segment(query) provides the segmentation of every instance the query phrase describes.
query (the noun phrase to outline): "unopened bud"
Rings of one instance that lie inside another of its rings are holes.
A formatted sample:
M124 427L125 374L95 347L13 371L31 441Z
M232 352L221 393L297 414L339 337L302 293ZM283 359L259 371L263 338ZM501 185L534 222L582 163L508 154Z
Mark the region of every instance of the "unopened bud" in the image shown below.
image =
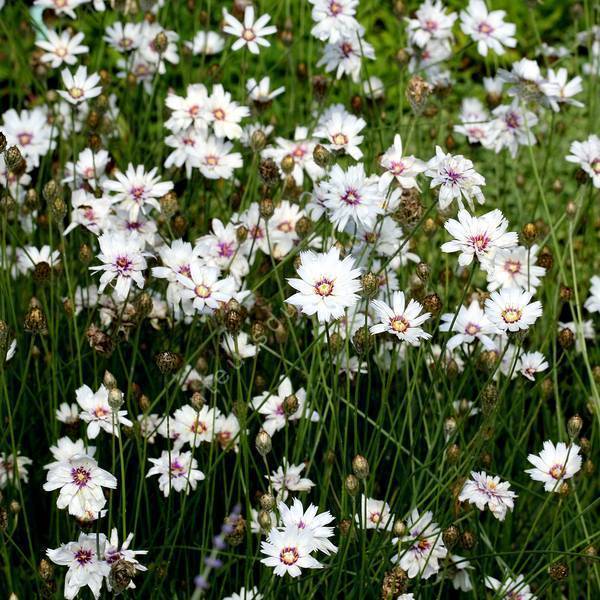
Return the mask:
M570 417L567 423L567 429L568 433L571 438L577 438L582 428L583 424L583 419L577 414L571 417Z
M111 408L115 411L119 410L123 404L123 393L118 388L114 388L109 390L108 399L108 403Z
M358 479L363 480L367 478L369 474L369 464L367 460L364 456L360 455L356 455L352 461L352 468L355 475Z
M361 280L363 296L371 299L375 297L379 291L379 279L376 274L369 272L362 275Z
M266 456L270 452L272 448L272 444L271 437L266 431L262 430L257 434L255 441L255 445L257 450L261 456Z
M275 499L271 493L266 493L261 496L260 500L260 504L262 509L267 511L271 511L275 508L276 504Z
M330 151L326 149L323 145L317 144L313 151L313 159L316 164L322 168L326 168L330 164L331 160L331 155Z
M349 495L354 497L359 491L360 487L360 483L358 479L355 475L350 474L346 478L344 484L345 488Z
M116 389L118 385L116 379L113 374L106 370L103 377L103 383L105 387L109 390Z
M299 402L298 398L295 394L291 394L284 399L283 404L283 412L286 417L290 417L298 411L299 406Z

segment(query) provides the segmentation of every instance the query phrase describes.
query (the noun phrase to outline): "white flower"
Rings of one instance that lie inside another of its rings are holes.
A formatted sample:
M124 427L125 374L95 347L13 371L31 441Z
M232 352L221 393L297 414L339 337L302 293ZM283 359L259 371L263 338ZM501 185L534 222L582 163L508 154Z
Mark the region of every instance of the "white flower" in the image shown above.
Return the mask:
M218 268L204 265L196 261L191 263L189 275L177 274L177 280L182 285L181 296L183 303L184 312L191 315L195 310L201 314L212 314L218 308L220 304L229 301L235 292L236 286L234 277L219 278L220 272Z
M14 454L10 454L4 453L0 454L0 489L6 488L8 484L13 484L19 487L19 482L22 481L28 484L28 471L27 467L34 463L30 458L23 456L22 457L18 451L15 465L15 458Z
M86 148L78 154L76 163L69 161L65 164L63 183L66 183L73 188L81 188L87 183L93 188L97 187L101 182L105 180L105 171L110 159L108 152L104 148L94 152L90 148Z
M485 178L474 170L472 161L460 155L445 154L440 146L436 146L436 156L427 163L427 169L424 174L431 178L431 188L440 187L438 201L441 210L445 210L455 199L462 210L463 206L463 197L467 202L472 210L476 199L480 205L485 201L480 186L485 185Z
M178 46L179 35L174 31L164 29L159 23L155 22L151 23L144 19L141 25L141 38L138 50L136 54L152 66L152 69L163 75L166 72L165 61L175 65L179 63ZM158 48L156 47L155 40L158 34L164 34L167 40L167 46L159 52Z
M109 433L119 437L120 425L132 427L133 423L126 417L128 411L124 410L114 411L108 403L109 391L102 383L95 394L90 387L85 384L76 390L76 399L82 411L79 416L83 421L88 423L87 430L87 434L90 439L95 439L98 435L101 429Z
M69 460L52 465L47 474L47 479L42 488L47 491L60 490L57 500L57 508L62 509L68 508L69 514L81 518L91 517L96 518L107 502L102 488L117 489L117 480L113 475L99 467L95 459L88 456L74 456Z
M255 585L252 589L247 589L243 587L236 593L234 593L229 596L223 598L223 600L263 600L264 596L258 592L258 589Z
M231 413L228 415L221 414L216 418L214 431L215 437L223 450L228 450L232 449L237 453L239 449L239 435L241 430L239 421L235 414Z
M525 292L516 288L505 288L492 293L485 303L485 311L488 318L500 331L515 331L528 329L542 314L542 305L540 301L531 302L533 292Z
M380 182L383 187L387 188L395 178L399 185L403 189L419 188L416 178L417 175L424 172L427 168L425 163L411 155L403 158L403 149L400 135L396 134L394 138L394 143L381 157L380 162L381 166L386 170L380 177Z
M261 414L266 416L265 420L262 424L262 428L272 437L275 432L284 428L287 420L292 421L307 418L314 422L319 421L319 415L315 411L311 411L306 405L306 392L303 387L294 392L289 378L285 377L279 384L277 389L277 393L264 392L259 396L254 397L252 401L252 407ZM286 416L284 409L284 402L286 398L293 395L297 398L298 404L296 411Z
M507 511L512 511L514 507L514 500L517 496L510 488L510 482L501 482L499 476L491 476L482 471L478 473L473 471L471 474L471 478L466 481L458 497L459 501L463 502L467 501L471 504L475 504L479 510L484 510L486 506L498 520L504 521Z
M149 460L154 466L150 468L146 476L159 475L159 488L163 493L166 498L172 489L177 492L185 491L187 495L191 489L196 490L197 482L205 479L205 475L199 470L197 461L192 455L191 451L183 452L172 449L170 453L167 451L163 451L159 459L149 458Z
M511 72L501 69L498 70L498 75L506 82L514 84L508 91L508 94L522 99L526 101L533 101L553 108L556 112L558 109L557 99L559 92L558 84L549 82L542 76L540 68L536 61L524 58L512 64Z
M515 371L520 373L529 380L535 381L535 374L543 371L547 369L549 365L544 356L541 352L536 351L534 352L526 352L521 354L518 359L516 364Z
M192 169L199 166L198 150L204 146L205 140L192 126L186 129L165 137L164 143L174 150L166 158L164 163L165 169L174 166L179 168L185 165L186 177L190 180L192 173Z
M173 189L173 182L160 182L160 177L156 176L157 170L156 166L147 173L143 165L134 166L130 163L125 174L117 171L115 175L117 181L107 180L103 183L103 187L106 191L114 193L113 202L119 203L120 208L129 211L131 219L136 219L139 212L145 213L148 206L160 210L158 199Z
M71 104L76 105L95 97L101 94L102 88L97 85L100 81L100 76L96 73L92 74L88 77L87 66L79 66L74 75L67 68L63 69L61 73L62 81L66 91L58 90L58 94Z
M246 91L247 89L249 99L257 103L268 103L285 91L285 87L279 87L272 91L270 89L270 77L264 77L258 82L253 78L249 79L246 84Z
M112 203L109 197L104 196L97 198L92 194L83 189L77 189L72 192L71 198L71 202L73 209L71 212L71 222L65 229L64 234L66 235L72 231L79 225L81 225L96 235L100 235L102 231L107 228L108 223L111 212Z
M190 405L186 405L176 410L173 416L172 429L177 437L178 444L189 443L191 447L197 447L203 442L210 442L214 439L215 425L220 413L218 409L209 407L205 405L198 411Z
M40 40L36 41L36 45L46 51L41 57L41 61L49 63L52 68L60 67L63 62L70 65L75 64L78 60L77 55L87 53L90 49L86 46L81 44L84 38L84 33L76 33L71 37L68 31L63 31L60 35L50 29L45 32L46 40Z
M57 444L50 447L50 451L55 461L43 466L45 469L50 470L62 464L77 458L86 457L93 458L96 450L94 446L86 446L83 440L79 439L74 442L67 436L57 439Z
M68 600L75 598L83 587L89 587L95 598L99 598L104 578L109 576L111 566L97 555L103 556L107 537L103 533L89 535L81 533L77 541L66 543L55 549L47 549L46 553L50 560L56 564L69 567L65 579L64 597Z
M311 16L315 24L311 31L311 35L322 41L327 41L331 43L335 43L343 36L351 36L353 32L357 32L362 35L363 29L355 18L356 8L358 4L358 0L309 0L313 5Z
M498 329L487 317L477 300L473 300L468 307L461 306L457 314L450 313L446 313L441 316L441 320L440 331L446 332L451 331L456 333L448 340L446 348L450 351L463 344L469 344L478 339L488 351L495 349L495 345L490 336L499 333Z
M198 150L195 151L192 161L192 165L198 167L203 176L209 179L232 179L234 169L242 168L243 164L241 153L235 152L230 152L234 144L224 140L210 136L206 139L201 141Z
M52 9L57 16L65 15L73 19L76 18L75 8L90 1L88 0L35 0L34 5L42 8L42 9Z
M111 47L121 52L128 52L135 49L139 46L141 39L141 25L138 23L124 23L118 21L110 25L105 28L105 34L103 38Z
M355 514L355 521L362 529L374 529L388 531L392 529L394 517L387 502L367 497L362 493L360 505L360 513Z
M383 213L382 205L384 201L383 195L379 188L376 177L367 177L362 163L350 166L345 172L338 164L334 165L329 174L329 179L321 182L321 190L323 191L324 203L330 214L330 220L338 230L343 230L350 221L351 225L362 226L369 229L374 227L377 216Z
M241 119L250 115L249 109L245 106L241 106L236 102L231 100L231 94L225 91L221 84L214 85L211 94L208 98L206 104L206 118L211 125L216 136L221 138L236 139L240 138L242 134L242 129L239 124Z
M295 498L291 507L282 502L278 502L278 509L282 524L284 528L296 528L300 531L306 532L310 534L309 552L317 550L329 555L337 552L337 547L328 539L334 535L334 528L328 525L335 519L328 510L318 514L318 507L310 503L306 510L305 510L301 501Z
M575 347L577 352L581 353L585 345L585 340L591 340L595 339L595 332L594 325L592 320L587 320L585 321L577 322L573 321L569 322L563 322L559 321L558 326L558 331L564 329L568 329L575 335Z
M266 474L265 478L270 481L273 488L278 493L278 497L284 500L287 498L287 491L308 491L316 485L310 479L300 476L305 467L304 463L297 465L289 464L285 456L281 464L276 471L272 472L270 476Z
M591 280L590 295L586 300L584 304L585 308L590 312L600 312L600 276L592 276Z
M221 344L223 348L230 357L239 360L254 357L258 353L259 349L256 345L249 343L249 335L245 332L239 332L235 337L231 334L227 333L224 336Z
M198 84L191 84L186 87L186 96L179 96L174 93L168 93L165 102L166 106L172 111L170 118L165 122L165 127L174 133L178 133L182 131L188 131L191 127L196 132L205 136L207 132L209 118L207 113L208 95L206 87L199 82Z
M317 64L318 67L324 66L327 73L336 71L336 78L340 79L345 75L349 75L356 84L359 81L363 57L373 60L376 56L373 47L367 42L359 36L358 31L353 34L345 34L334 43L328 43L324 49L323 55Z
M296 528L286 528L282 530L278 529L271 530L266 541L261 542L261 552L267 557L260 560L262 564L274 568L274 574L282 577L287 574L293 577L301 576L301 568L309 569L322 568L323 565L310 555L311 534Z
M566 161L579 165L582 170L591 178L594 187L600 188L600 137L592 133L585 141L575 141L571 143L570 148L571 154L566 157Z
M581 470L582 459L579 446L575 444L567 445L561 441L555 445L550 440L543 442L543 450L537 455L529 453L527 461L535 467L526 471L534 481L538 481L544 483L544 488L546 492L558 492L563 481L572 477Z
M555 72L552 68L548 68L547 74L547 78L550 83L558 87L558 92L556 100L559 104L567 104L578 107L584 107L583 103L574 99L573 96L581 93L583 89L581 77L577 76L570 81L568 81L568 73L567 68L560 68Z
M489 575L484 578L486 587L494 591L494 597L504 600L536 600L536 596L531 593L530 586L526 584L523 575L518 575L516 579L507 576L502 583Z
M116 278L115 291L117 299L123 301L129 296L132 281L142 290L144 286L144 278L142 272L146 269L147 265L144 252L140 249L140 238L136 235L128 236L123 233L106 232L99 237L100 253L97 258L104 264L89 268L93 272L104 271L101 276L98 292L102 293L108 284Z
M474 569L470 562L460 555L450 554L448 556L450 566L448 575L452 580L453 589L465 592L471 591L473 587L469 574L469 571Z
M269 14L265 14L261 16L255 21L254 16L254 8L251 4L245 7L243 24L240 22L223 8L223 17L225 21L224 32L229 34L238 38L232 45L232 50L236 51L247 45L249 51L254 54L259 54L260 50L259 46L268 47L271 43L264 38L269 35L277 32L276 26L266 26L271 18Z
M507 147L512 158L516 157L520 145L530 146L536 144L536 139L530 128L538 123L538 117L532 112L521 106L517 98L510 105L502 105L495 108L492 113L493 118L487 125L487 136L481 140L482 145L498 153Z
M478 51L483 56L487 56L488 48L501 56L505 51L504 46L511 48L516 47L517 41L514 37L517 28L514 24L503 22L507 12L500 10L496 10L489 12L483 0L470 0L466 9L460 13L462 31L476 42Z
M192 40L183 43L191 50L193 55L198 55L202 54L208 56L220 53L223 50L225 43L223 36L216 32L201 30L197 32Z
M439 571L440 567L439 560L446 557L448 553L442 539L442 533L437 523L433 522L433 512L427 511L421 515L415 507L406 520L408 533L401 538L392 538L392 544L399 544L398 553L392 558L392 562L398 563L400 567L406 571L409 578L414 578L419 576L423 579L427 579ZM402 548L402 544L407 544L408 548Z
M358 300L357 293L361 286L359 279L361 270L354 268L354 258L350 255L340 261L338 248L333 247L326 253L317 254L311 251L300 253L300 265L297 270L299 278L289 278L288 283L298 291L285 301L297 307L305 314L310 315L317 314L319 322L325 322L342 317L346 309L355 305Z
M38 249L38 248L31 246L27 246L21 249L17 249L17 252L21 254L17 266L20 271L25 274L34 269L38 264L45 263L51 267L56 267L60 262L60 252L57 250L52 250L49 245L45 245Z
M104 558L108 565L112 565L118 561L123 561L132 566L135 574L142 571L147 571L147 568L138 561L136 555L145 555L148 551L140 550L130 550L129 547L133 538L133 533L129 534L120 546L117 528L113 528L110 537L106 542L104 553ZM136 587L133 581L130 581L126 589L135 589ZM107 577L107 587L109 591L112 591L110 583L111 579Z
M404 341L414 346L418 346L421 339L427 340L432 337L420 327L432 314L426 313L420 314L423 308L421 304L412 298L407 306L404 293L400 291L393 292L391 308L386 303L376 300L372 300L372 305L380 322L370 327L370 332L374 334L386 332L396 336L399 340Z
M406 18L407 26L407 31L411 45L415 45L421 49L432 44L430 42L437 42L445 46L449 46L452 39L452 28L458 16L456 13L452 13L446 14L444 6L440 0L426 0L420 6L415 14L415 18Z
M478 143L485 144L489 133L490 124L489 122L489 113L478 98L471 98L467 97L462 99L461 106L461 110L459 117L461 125L454 125L454 131L466 136L470 144Z
M357 161L364 155L359 147L363 140L363 136L359 135L366 125L366 121L344 111L337 110L332 112L328 118L320 121L319 125L315 131L316 137L327 139L326 147L333 151L343 151Z
M56 416L57 420L68 425L76 423L79 419L79 410L78 405L74 403L70 404L63 402L56 411Z
M483 268L487 269L487 263L495 254L498 250L511 248L517 245L518 239L516 232L507 232L508 222L500 210L496 209L480 217L471 216L464 208L458 211L458 220L450 219L445 223L445 229L453 236L454 240L444 243L441 247L442 252L452 253L460 252L458 261L460 266L466 266L472 263L474 256L479 260Z
M498 251L490 262L487 273L488 289L493 291L499 288L520 288L526 291L534 292L541 283L541 278L546 274L546 269L536 265L539 247L535 244L530 247L519 246L511 249Z

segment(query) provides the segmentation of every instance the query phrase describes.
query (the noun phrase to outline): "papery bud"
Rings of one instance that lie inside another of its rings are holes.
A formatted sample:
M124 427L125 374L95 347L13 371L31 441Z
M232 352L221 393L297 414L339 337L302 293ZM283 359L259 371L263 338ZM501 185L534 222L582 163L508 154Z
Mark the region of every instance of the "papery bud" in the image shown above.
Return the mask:
M295 394L291 394L284 399L282 408L285 416L290 417L298 411L299 406L299 402L298 398Z
M113 374L107 370L106 370L103 377L103 383L105 387L109 390L115 389L119 386L118 385L117 381Z
M358 479L363 480L367 478L369 474L369 464L367 460L364 456L360 455L356 455L352 461L352 468L355 475Z
M363 274L361 278L362 290L363 296L370 299L375 298L379 291L379 279L377 275L371 272Z
M262 430L257 434L255 441L255 445L257 450L261 456L266 456L270 452L272 448L272 444L271 437L266 431Z
M260 500L260 504L262 509L268 511L272 511L276 505L276 501L273 495L269 493L266 493L261 496Z
M405 523L405 522L400 519L396 519L394 522L392 530L394 536L401 537L405 536L407 531L407 527Z
M322 145L317 143L313 151L313 159L316 164L322 168L326 168L330 164L332 157L331 152Z
M555 581L562 581L568 577L569 573L569 569L566 563L561 561L557 561L548 567L548 573L551 578Z
M169 374L175 372L181 368L183 364L183 357L177 353L169 351L164 351L155 355L155 362L157 366L162 374Z
M250 145L251 149L255 152L260 152L265 148L267 141L267 137L262 129L258 129L253 132L251 136Z
M272 199L268 198L263 198L259 204L259 211L261 216L266 220L267 220L273 215L274 211L274 204Z
M358 479L355 475L350 474L346 478L344 484L345 488L349 495L354 497L359 492L360 488L360 483Z
M113 411L118 411L124 403L123 394L118 388L114 388L109 390L108 399L108 403Z
M452 549L458 542L460 538L460 531L455 525L451 525L442 531L442 539L444 543L448 549Z
M567 429L568 433L571 438L577 438L582 428L583 424L583 419L577 414L569 418L567 425Z
M260 510L257 516L257 520L260 527L262 531L267 532L271 530L272 526L272 522L270 513L266 510Z

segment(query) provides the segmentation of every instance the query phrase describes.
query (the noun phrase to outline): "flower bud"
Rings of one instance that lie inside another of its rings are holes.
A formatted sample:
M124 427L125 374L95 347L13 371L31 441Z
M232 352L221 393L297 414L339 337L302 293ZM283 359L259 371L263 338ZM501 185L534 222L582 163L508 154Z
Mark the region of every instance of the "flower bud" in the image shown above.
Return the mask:
M569 418L567 425L567 430L569 435L572 439L577 438L582 428L583 424L583 419L577 414Z
M448 417L444 422L444 431L446 438L449 438L456 432L457 428L457 423L455 418L453 417Z
M266 221L273 215L274 211L274 204L272 199L268 198L263 198L259 204L259 208L260 214Z
M279 179L279 170L275 161L271 158L267 158L262 160L261 161L259 167L259 174L262 180L267 186L270 186Z
M271 437L266 431L262 430L257 434L255 441L255 445L257 450L261 456L266 456L270 452L272 448L272 444Z
M564 562L558 561L548 566L548 573L551 578L555 581L562 581L568 577L569 573L568 565Z
M286 417L291 417L295 413L296 413L299 407L299 402L298 398L295 394L291 394L284 399L283 404L283 412Z
M472 532L467 530L462 533L460 537L460 543L461 547L465 550L472 550L475 546L477 542L476 535Z
M360 487L360 483L355 475L349 474L344 481L344 485L346 490L349 495L353 497L357 495L359 491Z
M271 515L268 511L263 509L263 510L259 511L257 518L258 523L262 531L269 532L272 527Z
M294 168L295 164L294 158L290 154L284 156L280 163L280 167L284 174L288 175L291 174Z
M157 366L162 374L169 374L178 371L183 364L183 357L177 353L169 351L165 351L157 354L154 359Z
M444 530L443 529L442 537L444 544L451 550L458 542L460 538L460 531L455 525L451 525Z
M330 164L332 157L331 152L322 145L317 143L313 151L313 159L316 164L322 168L326 168Z
M407 529L407 527L405 523L400 519L396 519L394 522L392 530L394 535L398 537L402 537L406 535Z
M433 87L421 77L417 75L413 75L409 81L406 91L406 96L413 110L416 114L420 114L423 110L427 101L433 90Z
M267 141L267 137L264 131L257 129L252 133L250 143L251 149L255 152L259 152L265 148Z
M352 461L352 467L354 474L358 479L363 480L367 478L369 474L369 465L367 460L364 456L360 455L356 455Z
M163 54L166 50L168 46L168 39L166 34L164 31L160 31L154 38L153 43L154 48L159 54Z
M460 448L457 444L453 444L448 447L446 454L446 458L450 464L456 464L460 457Z
M369 272L364 274L361 278L362 290L363 296L370 299L375 298L379 290L379 279L375 273Z
M127 589L136 573L136 568L134 564L124 559L118 559L111 565L108 580L114 594L119 594Z
M276 501L272 494L266 493L261 496L260 501L261 508L266 511L272 511L276 505Z
M114 388L109 390L108 398L108 402L109 406L114 410L112 411L118 411L124 403L123 394L118 388Z
M118 385L115 376L107 370L106 370L103 377L103 383L105 387L109 390L116 389Z
M558 338L559 345L565 350L570 348L574 345L575 341L575 335L571 329L565 327L559 331Z

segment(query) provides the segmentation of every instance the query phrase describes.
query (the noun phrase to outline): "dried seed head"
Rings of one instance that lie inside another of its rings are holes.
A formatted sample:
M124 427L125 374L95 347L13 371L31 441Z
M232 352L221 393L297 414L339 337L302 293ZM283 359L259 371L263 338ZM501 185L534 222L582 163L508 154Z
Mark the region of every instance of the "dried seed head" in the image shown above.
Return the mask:
M446 458L450 464L456 464L460 457L460 448L457 444L453 444L448 447L446 454Z
M6 150L7 144L7 140L4 133L0 131L0 153L2 153Z
M552 269L553 263L553 256L551 251L545 246L539 254L537 261L537 265L543 267L548 271Z
M270 186L278 180L279 176L279 169L275 161L271 158L262 159L259 166L259 174L261 178L265 185Z
M225 520L225 524L233 525L233 529L225 535L225 539L228 545L235 547L239 546L245 538L246 532L246 520L240 515L239 515L232 518L228 517Z
M572 330L566 327L561 329L558 335L558 341L561 347L565 350L571 348L574 344L575 340L575 336Z
M46 559L42 558L39 564L38 571L41 578L45 581L49 581L53 579L54 573L54 567L52 563Z
M123 559L119 559L112 564L108 578L114 594L119 594L127 589L136 573L135 565L128 561Z
M331 354L336 355L340 351L343 346L343 339L339 333L335 332L330 335L329 340L329 347Z
M266 221L273 215L275 206L273 200L270 198L264 198L259 202L259 208L260 214Z
M460 538L460 531L455 525L451 525L445 529L442 534L442 538L445 545L451 550L458 542Z
M331 163L332 157L331 152L322 145L317 143L313 151L313 159L318 166L325 168Z
M371 299L375 297L379 291L379 279L377 275L371 272L363 274L361 278L362 289L363 297Z
M355 475L349 474L346 478L344 484L346 490L349 495L354 497L359 491L360 487L360 483L358 479Z
M40 306L34 305L27 312L24 322L24 330L33 334L46 334L48 331L46 318Z
M160 199L160 203L161 211L165 216L166 218L170 218L176 214L179 209L178 197L175 191L171 190L164 195Z
M103 378L103 383L105 387L109 390L116 389L118 386L117 380L111 372L107 370L106 369Z
M530 222L523 226L522 231L522 235L525 241L530 244L534 242L537 237L538 233L536 225Z
M551 578L555 581L562 581L568 577L569 573L569 569L566 563L561 561L557 561L548 567L548 573Z
M339 523L338 528L339 526L340 535L345 536L349 535L352 530L352 525L353 527L352 521L349 519L342 519Z
M255 441L255 445L257 450L261 456L265 456L271 451L272 447L272 442L271 437L266 431L262 430L257 434Z
M38 210L40 206L39 197L37 192L35 188L32 188L27 191L25 198L25 206L29 211L33 211Z
M177 214L171 218L171 227L175 236L182 238L184 237L188 227L188 221L182 214Z
M35 282L39 284L43 284L47 283L50 279L52 271L50 264L44 261L36 264L34 268L32 277Z
M8 514L5 508L1 506L0 507L0 531L6 531L6 530L8 526Z
M166 50L168 46L168 39L166 34L164 31L160 31L155 37L153 41L153 47L159 54L163 54Z
M364 456L360 455L356 455L352 461L352 468L355 475L358 479L363 480L367 478L369 474L369 464L367 460Z
M284 399L282 408L285 416L289 417L298 411L299 406L299 402L298 398L295 394L291 394Z
M416 114L420 114L423 110L427 101L433 90L432 86L420 76L415 75L409 80L406 92L406 96L413 110Z
M115 347L113 339L94 324L92 324L87 328L86 334L90 347L92 348L102 356L107 357L111 355Z
M114 411L118 411L124 403L123 394L118 388L114 388L109 390L108 399L108 404Z
M582 451L584 455L589 455L591 450L591 444L590 440L586 437L581 437L579 440L579 444Z
M313 77L312 82L312 87L314 96L317 101L322 101L326 94L328 89L328 78L322 75L318 75Z
M269 532L272 526L271 516L269 511L264 509L259 511L257 518L260 528L265 532Z
M559 290L559 296L561 301L566 302L570 302L573 296L573 292L572 288L566 286L561 284Z
M61 191L60 185L57 181L53 180L49 180L44 186L42 192L44 198L49 205L52 201L60 195Z
M587 564L591 565L596 563L596 558L598 554L597 548L594 545L590 544L583 549L584 560L585 560Z
M437 315L441 310L443 305L441 299L438 294L434 293L429 294L423 298L423 306L426 312L429 312L433 315Z
M413 188L402 192L398 208L392 217L401 225L408 230L412 230L422 218L424 210L419 191Z
M450 438L457 430L457 420L453 417L448 417L444 422L444 431L446 438Z
M472 531L466 530L461 534L460 539L460 543L461 547L465 550L472 550L475 546L477 542L476 536Z
M57 196L50 202L48 207L50 216L55 223L61 227L62 223L67 211L67 207L65 202L62 196Z
M498 400L498 393L497 388L494 384L490 383L485 386L482 392L482 403L484 415L488 416L493 412L497 404Z
M248 228L242 225L241 225L237 227L236 232L236 238L237 240L240 244L246 241L248 237L248 232L249 234Z
M381 600L394 600L400 597L407 590L408 574L401 567L396 566L392 569L385 573L381 589L381 594L380 596Z
M310 231L312 226L312 220L307 216L302 216L296 223L295 227L295 231L300 239L304 239Z
M88 244L84 243L80 245L79 252L79 258L85 265L89 264L92 260L94 256L92 250Z
M364 354L368 350L371 345L373 337L366 326L361 326L355 333L352 338L352 340L357 352L360 354Z
M424 262L420 262L416 268L416 273L418 277L422 282L426 282L429 278L431 274L431 268L428 264Z
M24 163L24 160L20 151L17 146L10 146L6 151L4 157L6 166L9 171L15 172L22 168L22 163Z
M258 129L253 132L251 136L251 140L250 144L251 148L254 152L258 152L262 151L265 147L267 142L267 137L264 131Z
M155 357L155 362L157 366L162 374L169 374L175 372L181 368L183 364L183 357L177 353L169 351L165 351L158 353Z
M583 419L577 414L569 418L567 425L567 429L569 436L573 439L578 437L583 425Z
M276 501L273 495L269 493L264 493L260 498L260 504L262 509L266 511L272 511L276 505Z

